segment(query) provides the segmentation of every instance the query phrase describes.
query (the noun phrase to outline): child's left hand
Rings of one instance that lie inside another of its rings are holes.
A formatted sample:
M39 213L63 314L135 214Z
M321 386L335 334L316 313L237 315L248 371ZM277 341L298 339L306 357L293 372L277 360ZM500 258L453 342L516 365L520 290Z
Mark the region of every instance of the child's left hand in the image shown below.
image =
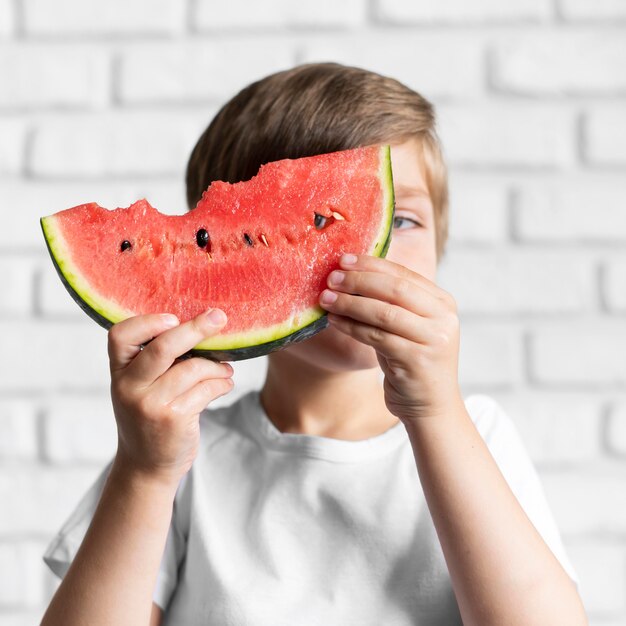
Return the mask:
M385 401L389 410L405 423L416 419L443 416L464 404L458 382L458 362L460 331L456 303L451 295L423 276L387 259L358 254L355 264L346 264L344 255L340 262L341 269L330 273L328 279L329 290L325 290L320 297L320 305L329 311L329 322L345 333L374 348L385 377L384 382ZM332 292L338 297L334 303L326 302L325 296ZM333 279L342 275L344 280L337 282Z

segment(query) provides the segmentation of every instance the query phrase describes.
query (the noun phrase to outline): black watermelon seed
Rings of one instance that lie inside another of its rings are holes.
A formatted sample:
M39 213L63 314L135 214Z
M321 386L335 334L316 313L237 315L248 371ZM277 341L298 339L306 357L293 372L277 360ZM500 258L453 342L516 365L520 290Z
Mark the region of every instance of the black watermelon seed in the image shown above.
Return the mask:
M196 236L197 245L202 248L208 247L209 243L209 235L207 229L201 229L197 231Z
M131 248L132 247L131 243L127 240L124 240L121 244L121 251L123 252Z
M319 230L323 229L326 225L328 218L320 214L316 213L315 212L315 217L314 222L315 228Z
M244 233L244 239L247 245L249 246L253 246L253 241L251 237L250 237L248 233Z

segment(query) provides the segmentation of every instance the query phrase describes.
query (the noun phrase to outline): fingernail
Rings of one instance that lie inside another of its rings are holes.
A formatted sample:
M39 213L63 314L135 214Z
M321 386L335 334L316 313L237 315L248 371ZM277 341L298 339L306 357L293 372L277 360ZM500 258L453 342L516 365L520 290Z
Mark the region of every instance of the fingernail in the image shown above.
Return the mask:
M222 310L218 309L213 309L207 312L207 317L211 325L216 326L221 326L226 320L226 315Z
M329 284L332 285L338 285L344 281L345 275L343 272L338 271L334 271L330 273L329 278Z
M334 303L337 299L337 295L333 292L328 290L324 290L322 293L321 298L321 303L326 304L330 304Z
M164 324L168 327L174 327L178 325L179 325L179 321L177 317L175 315L169 314L164 314L161 316Z
M341 258L341 263L345 265L351 265L356 263L357 259L356 255L352 254L343 254Z

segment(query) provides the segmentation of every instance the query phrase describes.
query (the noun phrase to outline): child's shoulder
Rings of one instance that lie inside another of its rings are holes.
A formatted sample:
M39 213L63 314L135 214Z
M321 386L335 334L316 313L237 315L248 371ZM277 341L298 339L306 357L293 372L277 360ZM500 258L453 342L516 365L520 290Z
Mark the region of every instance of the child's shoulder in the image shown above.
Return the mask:
M476 393L468 396L465 400L466 408L474 424L484 440L488 441L501 434L512 434L515 429L513 422L502 406L496 399L489 395L481 393Z
M246 417L253 409L254 394L259 393L253 390L249 390L232 399L228 396L223 397L223 402L217 406L213 405L205 409L200 415L200 426L201 440L204 446L209 446L226 436L237 437L246 436Z

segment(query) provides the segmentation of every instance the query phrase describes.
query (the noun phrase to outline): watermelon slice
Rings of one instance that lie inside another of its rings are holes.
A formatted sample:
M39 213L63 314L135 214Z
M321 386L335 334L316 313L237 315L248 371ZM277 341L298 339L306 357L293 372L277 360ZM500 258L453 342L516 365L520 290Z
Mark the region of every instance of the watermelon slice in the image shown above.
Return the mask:
M107 210L94 203L80 205L41 219L45 240L57 272L73 298L86 313L105 328L134 315L149 313L173 313L183 322L211 307L224 309L229 320L220 333L199 343L190 354L221 360L238 360L260 356L310 337L327 326L326 312L318 305L319 294L324 290L328 273L337 267L342 252L385 256L389 245L394 217L394 200L389 146L373 146L303 158L282 160L263 165L256 176L248 181L232 184L213 181L194 210L179 216L162 215L143 198L127 208Z

